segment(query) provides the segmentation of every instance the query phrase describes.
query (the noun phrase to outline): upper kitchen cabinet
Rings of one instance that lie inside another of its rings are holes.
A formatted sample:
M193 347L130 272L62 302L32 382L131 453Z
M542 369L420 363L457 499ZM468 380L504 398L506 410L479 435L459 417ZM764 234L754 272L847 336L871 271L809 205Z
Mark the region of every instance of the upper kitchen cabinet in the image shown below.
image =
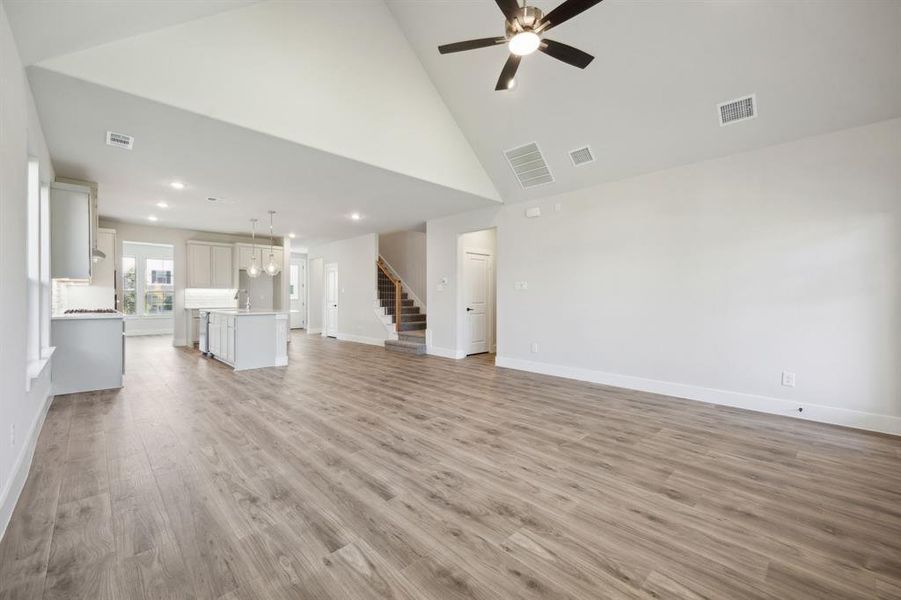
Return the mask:
M236 245L238 257L238 269L246 271L250 266L252 257L256 256L257 264L261 269L263 264L261 248L259 246L253 247L250 245L238 244Z
M187 288L214 288L229 289L234 288L233 281L234 272L233 261L234 247L229 244L223 244L189 241L187 245Z
M112 229L97 228L96 246L106 257L94 263L93 269L92 286L115 288L115 279L116 267L118 263L116 257L116 231Z
M258 268L262 269L268 261L269 255L269 245L259 245L254 248L250 245L246 244L236 244L238 259L238 269L246 271L250 265L252 256L256 256ZM278 264L283 267L283 248L274 246L272 250L275 259Z
M92 252L95 220L94 211L96 192L91 186L71 183L56 182L51 185L50 196L51 260L51 277L57 279L90 280L92 276Z

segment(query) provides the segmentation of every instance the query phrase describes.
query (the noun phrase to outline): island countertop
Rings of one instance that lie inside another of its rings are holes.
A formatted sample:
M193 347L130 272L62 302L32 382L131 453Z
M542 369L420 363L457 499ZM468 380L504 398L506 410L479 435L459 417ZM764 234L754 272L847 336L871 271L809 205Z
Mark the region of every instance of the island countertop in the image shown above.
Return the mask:
M51 316L51 320L86 320L109 319L117 319L121 320L125 317L124 313L118 312L112 313L80 313L58 314Z
M254 309L249 310L243 309L206 309L205 312L215 313L232 316L250 316L273 315L288 315L287 311L280 310Z

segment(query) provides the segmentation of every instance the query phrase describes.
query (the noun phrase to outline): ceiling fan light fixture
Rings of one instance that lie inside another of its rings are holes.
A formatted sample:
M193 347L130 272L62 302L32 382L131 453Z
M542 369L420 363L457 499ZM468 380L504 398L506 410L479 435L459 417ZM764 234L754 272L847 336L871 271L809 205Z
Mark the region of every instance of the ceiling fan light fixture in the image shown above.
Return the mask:
M519 56L525 56L533 53L539 49L541 42L540 36L531 31L524 31L515 34L509 41L509 49L512 54Z

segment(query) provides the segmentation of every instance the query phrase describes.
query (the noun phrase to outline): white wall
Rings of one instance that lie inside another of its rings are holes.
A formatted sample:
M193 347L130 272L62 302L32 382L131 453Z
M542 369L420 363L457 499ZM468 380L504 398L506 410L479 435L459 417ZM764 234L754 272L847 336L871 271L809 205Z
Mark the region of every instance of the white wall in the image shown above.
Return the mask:
M311 328L322 328L322 301L324 285L323 276L315 260L321 258L323 266L336 262L338 266L339 305L338 312L338 339L382 345L388 336L386 328L376 315L377 293L376 289L378 246L378 235L368 234L363 236L331 243L310 249L311 275L309 282L311 313ZM314 298L315 308L319 310L318 318L314 318Z
M308 298L307 333L313 334L322 333L324 328L323 315L324 300L323 295L324 269L324 259L321 257L314 257L310 255L309 265L308 282L307 288L308 292Z
M498 226L498 364L784 414L819 420L901 433L901 266L901 120L897 119L623 180L540 201L543 217L528 220L523 213L530 203L473 212L428 222L428 304L432 352L458 355L460 311L457 299L456 239L459 233ZM797 388L781 386L782 370L797 373ZM528 290L514 291L515 281L528 281ZM442 276L449 278L445 291L437 291ZM531 342L539 342L540 353L530 353Z
M0 537L5 530L28 473L35 442L49 402L51 365L47 364L26 393L27 266L26 233L27 164L29 156L39 159L42 182L49 183L53 178L53 170L32 98L9 26L4 5L0 4L0 133L0 258L0 332L0 477ZM49 328L49 311L42 315L42 327ZM10 444L12 428L15 428L15 442Z
M392 233L379 235L379 252L396 272L417 298L426 304L426 232L414 231L401 231Z
M186 242L190 240L229 243L251 243L249 237L172 228L139 225L109 220L101 218L101 226L117 230L117 255L122 257L122 241L168 244L172 244L174 253L174 274L175 298L173 320L174 335L173 344L177 346L186 346L186 341L184 292L187 278L186 267ZM102 184L99 192L102 194ZM118 276L121 278L121 268ZM283 283L286 278L281 278Z

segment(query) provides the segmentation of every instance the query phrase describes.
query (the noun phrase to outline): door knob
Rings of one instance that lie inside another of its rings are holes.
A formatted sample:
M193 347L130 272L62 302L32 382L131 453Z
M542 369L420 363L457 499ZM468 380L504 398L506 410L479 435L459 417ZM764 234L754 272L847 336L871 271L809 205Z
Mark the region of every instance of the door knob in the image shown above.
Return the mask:
M471 311L475 310L469 307L467 307L466 310L467 312Z

